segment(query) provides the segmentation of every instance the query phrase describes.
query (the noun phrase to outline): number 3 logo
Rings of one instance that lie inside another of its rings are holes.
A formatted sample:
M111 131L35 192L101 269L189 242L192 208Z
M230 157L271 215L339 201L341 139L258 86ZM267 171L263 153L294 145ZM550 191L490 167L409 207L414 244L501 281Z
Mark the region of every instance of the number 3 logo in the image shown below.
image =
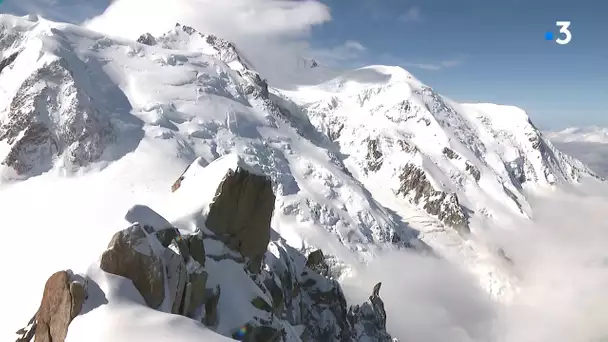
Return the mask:
M569 28L572 22L568 21L557 21L556 24L560 28L559 32L565 35L565 38L558 37L556 40L557 43L563 45L567 44L571 41L572 37L572 34Z

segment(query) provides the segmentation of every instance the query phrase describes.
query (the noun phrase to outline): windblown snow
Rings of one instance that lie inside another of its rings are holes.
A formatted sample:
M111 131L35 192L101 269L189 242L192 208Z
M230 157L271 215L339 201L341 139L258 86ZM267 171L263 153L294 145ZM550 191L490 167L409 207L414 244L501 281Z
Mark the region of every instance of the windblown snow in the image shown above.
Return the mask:
M71 268L90 278L100 288L92 289L83 311L70 326L68 341L222 341L256 312L241 309L244 296L259 291L237 263L230 261L209 262L209 282L223 286L219 307L219 325L209 328L191 319L148 308L129 280L101 271L97 261L115 232L132 224L123 217L136 204L148 206L184 232L195 232L227 170L242 168L270 177L276 197L268 252L280 260L320 248L330 261L335 279L356 279L366 264L394 251L409 250L436 255L463 269L498 303L509 302L518 291L518 278L502 248L485 239L492 233L535 218L531 197L561 187L573 187L580 182L600 180L583 163L555 149L520 108L490 104L460 104L442 96L400 67L372 66L349 71L320 84L279 89L269 85L232 43L178 23L169 33L155 37L143 31L139 41L111 38L78 26L0 14L0 226L7 232L20 229L1 253L3 271L14 280L3 282L0 299L9 314L3 320L1 335L5 341L36 309L44 280L54 271ZM300 341L299 327L279 322L287 331L288 341ZM467 330L459 341L480 341ZM179 190L172 193L171 186L183 174ZM205 243L208 252L220 247Z

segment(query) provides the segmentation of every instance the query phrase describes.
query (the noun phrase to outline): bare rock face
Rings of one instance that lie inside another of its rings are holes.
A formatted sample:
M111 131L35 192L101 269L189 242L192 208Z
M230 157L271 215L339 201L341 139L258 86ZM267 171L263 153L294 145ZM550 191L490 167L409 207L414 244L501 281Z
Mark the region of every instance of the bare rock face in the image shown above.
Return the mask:
M274 209L275 199L271 181L267 177L253 174L239 166L236 171L230 170L218 187L214 200L210 207L206 223L206 227L218 235L228 237L229 247L240 252L251 260L250 270L255 273L259 272L262 258L266 251L270 238L270 223Z
M144 33L146 34L142 34L137 40L137 42L147 45L148 45L152 46L157 44L155 37L153 36L149 33Z
M316 309L304 312L304 322L306 322L308 331L314 338L310 340L321 341L348 341L348 337L350 333L347 318L347 304L340 284L335 280L327 278L309 269L305 269L302 275L301 286L304 301Z
M181 236L173 240L163 255L166 265L167 285L168 291L167 295L172 304L171 312L174 314L179 314L183 311L181 307L186 290L186 286L188 279L188 274L186 268L185 258L187 258L187 252L178 245L178 241L182 241Z
M65 153L68 162L77 167L84 166L98 159L102 154L106 145L114 140L113 127L107 116L103 115L96 110L87 94L78 87L75 80L64 59L59 59L39 69L24 81L10 105L7 117L0 125L0 140L9 144L10 150L2 164L12 167L17 173L35 175L50 169L56 157Z
M164 299L164 281L163 260L154 254L153 248L148 239L147 227L150 232L153 232L152 228L135 224L130 227L115 234L110 242L106 251L102 254L100 268L107 272L127 278L131 280L150 308L158 308L162 303Z
M22 329L17 333L21 335L17 342L25 341L30 341L32 337L38 342L61 342L65 341L70 323L80 312L83 304L86 298L86 290L83 284L77 282L73 282L70 278L72 272L64 271L59 271L50 276L45 285L43 295L39 309L35 316L29 323L30 329Z
M306 267L307 267L321 275L326 276L329 272L329 267L326 261L322 250L318 249L308 255L306 263Z
M420 168L412 164L408 164L401 170L400 179L400 186L396 193L408 197L416 204L424 203L424 210L430 214L437 216L442 222L461 233L468 233L470 230L467 218L462 208L459 203L457 195L453 193L448 193L436 190L427 178L425 172Z
M378 139L374 139L372 140L367 140L367 147L368 149L366 157L367 165L367 170L372 171L378 171L381 167L383 163L383 155L380 147L380 143Z
M18 55L18 52L15 52L6 58L2 60L0 60L0 72L1 74L2 70L12 64Z
M374 287L372 294L369 298L369 300L361 305L351 306L348 313L348 320L351 327L350 341L361 341L363 337L370 338L374 341L384 341L388 342L397 341L386 332L386 313L384 307L384 303L379 295L381 283L377 283Z

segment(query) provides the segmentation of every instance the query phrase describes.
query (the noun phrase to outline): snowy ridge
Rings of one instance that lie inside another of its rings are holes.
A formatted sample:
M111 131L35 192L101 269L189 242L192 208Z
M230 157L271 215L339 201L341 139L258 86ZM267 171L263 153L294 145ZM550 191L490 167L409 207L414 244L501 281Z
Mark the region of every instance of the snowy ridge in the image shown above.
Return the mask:
M239 71L254 69L252 65L247 61L243 57L237 50L237 48L230 42L212 35L206 35L199 32L188 26L177 23L173 30L160 37L156 38L148 33L141 36L137 41L149 45L159 44L163 48L177 50L184 50L199 51L216 58L226 63L233 69Z
M562 153L553 146L531 122L526 113L521 109L510 106L499 106L491 104L466 104L465 108L470 108L482 125L496 142L500 145L499 152L511 161L508 166L509 171L515 176L520 183L532 182L543 185L568 182L577 182L582 175L594 176L592 172L582 163Z
M380 283L374 289L369 302L348 307L339 282L328 277L330 269L321 251L317 250L306 257L277 237L269 241L270 226L259 226L255 217L248 217L243 213L252 207L269 222L274 198L267 178L254 172L237 154L222 156L205 167L197 159L181 177L170 202L172 209L163 208L180 219L170 222L147 206L137 205L131 208L124 217L132 225L116 233L99 259L91 264L87 271L74 276L72 271L67 271L78 284L69 284L74 321L62 322L59 314L62 303L50 298L60 295L58 287L49 286L61 271L49 278L40 308L51 307L51 319L46 318L42 309L21 333L25 342L34 334L37 341L44 338L48 330L51 340L63 340L61 331L66 331L69 325L68 341L148 341L152 340L197 341L201 338L211 341L227 341L224 336L243 341L275 342L282 341L394 341L385 330L386 313L379 295ZM235 234L255 234L236 246L230 241L236 236L224 234L231 230L230 220L249 220L250 226ZM261 269L252 270L255 260L246 256L257 242L264 243L260 260ZM140 316L155 328L150 329L140 322L132 324ZM228 184L229 180L243 176L247 181ZM230 197L230 204L221 199ZM229 207L237 210L228 213Z

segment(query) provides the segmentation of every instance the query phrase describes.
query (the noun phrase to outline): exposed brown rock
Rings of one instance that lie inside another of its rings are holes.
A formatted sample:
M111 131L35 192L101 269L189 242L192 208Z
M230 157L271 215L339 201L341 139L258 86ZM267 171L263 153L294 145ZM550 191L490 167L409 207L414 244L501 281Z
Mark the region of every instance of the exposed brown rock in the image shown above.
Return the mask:
M102 255L100 267L107 272L127 278L131 280L150 308L158 308L164 300L164 281L163 264L161 259L155 255L153 251L145 231L138 223L126 229L118 232L117 232L109 243L108 248Z
M65 271L59 271L52 275L46 282L40 307L36 315L35 342L63 342L67 335L68 327L71 322L80 312L86 296L85 290L82 284L70 282L70 275Z
M231 248L236 249L251 260L250 270L255 273L259 272L262 258L266 251L270 238L270 223L274 209L275 199L271 181L267 177L253 174L238 166L236 171L230 170L219 185L213 202L210 207L209 213L205 225L216 234L229 237Z

